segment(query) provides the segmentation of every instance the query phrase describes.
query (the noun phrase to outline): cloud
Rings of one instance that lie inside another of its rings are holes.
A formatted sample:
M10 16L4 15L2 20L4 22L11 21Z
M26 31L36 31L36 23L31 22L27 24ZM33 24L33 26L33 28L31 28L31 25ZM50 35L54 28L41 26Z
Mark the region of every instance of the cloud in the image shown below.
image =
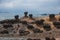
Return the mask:
M49 11L53 9L53 8L60 7L59 0L1 0L0 7L0 8L4 9L8 10L6 9L12 10L16 10L17 11L18 10L19 12L19 8L21 12L21 10L26 11L35 11L40 12L40 11L44 12L49 10ZM54 10L55 10L55 9L54 8ZM58 10L58 9L57 8L57 10Z
M15 7L14 6L14 4L12 3L2 3L4 4L0 4L0 7L11 8Z
M6 1L2 1L0 4L0 8L14 8L15 4L14 6L14 1L4 0Z
M4 8L10 7L8 8L12 7L11 8L19 7L32 8L36 7L41 6L48 2L49 3L53 2L51 3L53 3L57 1L58 0L4 0L6 1L2 0L2 4L1 2L0 7L6 7Z

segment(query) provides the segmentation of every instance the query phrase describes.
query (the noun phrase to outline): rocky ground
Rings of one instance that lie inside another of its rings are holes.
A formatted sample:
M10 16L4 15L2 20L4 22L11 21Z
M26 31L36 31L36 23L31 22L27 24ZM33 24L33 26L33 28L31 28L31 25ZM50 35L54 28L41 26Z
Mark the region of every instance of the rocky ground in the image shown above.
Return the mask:
M44 38L43 40L45 40L45 38L45 37L49 37L50 39L55 38L58 40L60 40L57 38L60 38L60 26L59 28L60 24L60 20L58 19L60 19L60 15L56 15L55 18L54 20L54 18L50 20L51 19L47 16L48 17L45 17L41 18L43 17L33 18L27 18L29 17L26 18L24 17L16 21L16 23L11 22L13 23L10 22L12 21L8 22L7 21L5 22L1 22L0 25L0 37L8 37L19 38L23 38L27 39L25 38L29 39L27 38L37 39L35 38L39 39ZM14 22L15 22L15 21L14 20ZM7 23L6 24L6 22L7 22ZM2 25L2 23L3 23L3 24ZM58 27L57 28L57 26L58 26ZM7 40L8 40L8 39L7 38ZM22 40L23 40L23 39L22 39Z

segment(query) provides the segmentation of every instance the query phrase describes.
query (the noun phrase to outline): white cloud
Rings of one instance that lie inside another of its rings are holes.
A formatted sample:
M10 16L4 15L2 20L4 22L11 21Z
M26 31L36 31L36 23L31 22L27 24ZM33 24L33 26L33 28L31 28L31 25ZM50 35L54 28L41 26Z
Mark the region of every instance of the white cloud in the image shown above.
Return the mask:
M13 3L2 3L4 4L0 4L0 7L3 7L10 8L14 6Z
M11 8L19 7L30 8L34 8L35 6L35 8L42 5L46 2L56 2L58 0L11 0L9 3L9 0L5 0L7 1L5 3L1 3L0 6L0 7Z
M45 12L45 11L50 11L50 10L60 10L59 8L56 8L56 7L58 7L58 6L56 6L56 4L58 2L58 0L14 0L13 1L12 0L9 2L2 3L0 4L0 8L2 7L2 8L6 8L6 9L9 8L9 9L14 9L15 10L18 9L18 10L20 9L20 10L23 10L23 11L28 11L28 10L33 11L33 10L39 12L42 10L42 12ZM57 4L57 5L59 5ZM6 0L7 1L7 0ZM55 8L55 9L54 9Z
M14 8L15 6L14 1L10 1L12 2L8 2L2 3L1 2L0 7L7 8Z

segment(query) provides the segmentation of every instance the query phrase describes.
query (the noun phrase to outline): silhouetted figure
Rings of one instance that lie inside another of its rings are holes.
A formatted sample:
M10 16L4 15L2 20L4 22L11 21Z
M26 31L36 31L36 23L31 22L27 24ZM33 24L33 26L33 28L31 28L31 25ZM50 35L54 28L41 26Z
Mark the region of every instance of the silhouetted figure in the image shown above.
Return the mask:
M19 19L19 15L15 15L15 18L16 20Z
M28 16L28 12L24 12L24 17L28 17L27 14Z
M20 15L15 15L15 18L14 23L20 23L19 16Z
M49 17L50 18L55 18L55 15L54 14L50 14Z
M55 14L50 14L49 17L50 21L56 21Z
M49 40L51 39L47 37L44 39Z
M29 14L29 18L32 19L33 19L33 15L31 14Z

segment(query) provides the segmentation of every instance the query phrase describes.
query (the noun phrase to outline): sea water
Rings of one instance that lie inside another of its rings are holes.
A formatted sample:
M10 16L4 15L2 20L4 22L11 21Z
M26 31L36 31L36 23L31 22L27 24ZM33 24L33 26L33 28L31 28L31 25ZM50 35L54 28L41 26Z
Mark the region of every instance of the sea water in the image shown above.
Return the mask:
M24 12L22 13L12 13L6 12L4 13L0 13L0 22L2 20L9 19L13 19L15 15L19 15L20 18L24 16ZM46 13L28 13L28 15L31 14L33 14L33 17L37 17L48 16L50 14Z

